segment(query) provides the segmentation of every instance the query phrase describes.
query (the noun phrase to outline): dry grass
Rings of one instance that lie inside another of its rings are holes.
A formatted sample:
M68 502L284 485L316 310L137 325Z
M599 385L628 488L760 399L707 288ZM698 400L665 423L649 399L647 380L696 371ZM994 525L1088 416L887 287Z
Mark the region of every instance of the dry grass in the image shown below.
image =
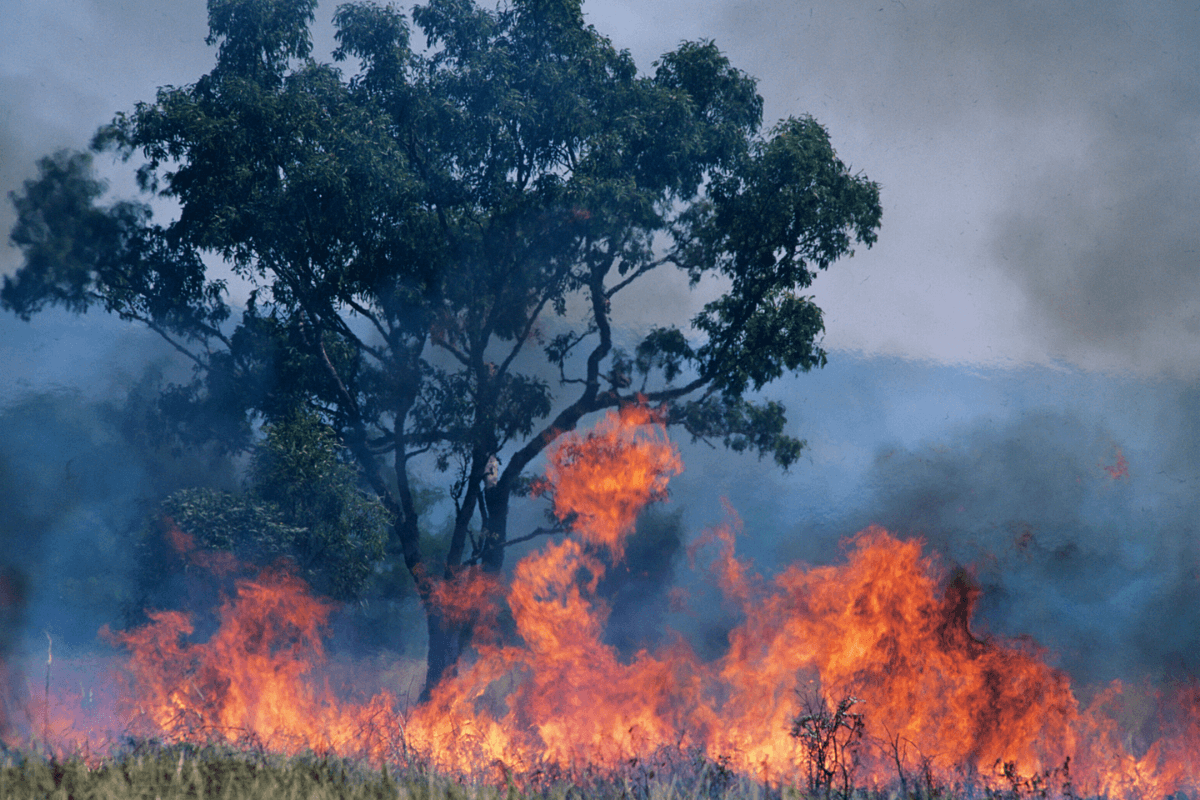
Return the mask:
M951 787L913 780L885 791L856 789L812 791L790 786L768 785L734 774L721 762L678 751L643 760L631 760L615 773L586 770L582 772L540 771L496 784L466 783L431 771L416 763L377 771L350 760L312 755L288 758L257 749L239 750L224 746L164 746L130 743L122 754L102 759L75 757L63 760L11 751L0 754L0 800L395 800L972 800L1077 800L1069 788L1053 786L1051 781L1013 783L1001 789L986 790L966 784Z
M356 769L352 765L328 759L290 759L286 761L218 751L196 751L178 748L150 754L128 755L95 764L77 758L48 761L35 756L10 756L0 767L0 797L21 800L39 798L50 800L197 800L204 799L252 800L379 800L406 797L423 800L452 796L444 792L423 791L408 783L403 787L387 774Z
M0 759L0 798L18 800L41 798L52 800L299 800L643 800L799 800L796 792L766 789L735 777L719 765L705 763L681 764L631 764L623 775L575 776L540 774L519 790L511 781L501 785L465 784L416 767L377 771L343 760L318 757L283 758L258 751L186 747L145 747L98 762L77 758L51 761L36 755L10 753Z

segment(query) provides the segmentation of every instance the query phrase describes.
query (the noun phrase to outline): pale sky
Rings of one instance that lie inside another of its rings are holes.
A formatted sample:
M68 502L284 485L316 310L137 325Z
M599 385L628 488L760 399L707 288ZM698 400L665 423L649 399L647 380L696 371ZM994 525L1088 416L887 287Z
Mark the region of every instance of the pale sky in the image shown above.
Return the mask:
M806 3L795 0L593 0L583 4L587 18L649 71L655 57L686 39L714 38L735 64L760 79L768 124L786 115L810 113L827 126L842 159L881 184L885 215L877 247L835 265L812 289L827 315L826 348L966 365L1062 364L1121 373L1195 378L1200 370L1200 17L1194 2L1027 2L883 0ZM33 174L35 159L60 147L83 147L96 127L140 100L151 101L159 84L189 84L211 67L213 51L205 45L206 11L200 0L5 0L0 5L0 29L8 32L0 57L0 186L5 195ZM314 54L326 61L332 46L332 2L318 7ZM665 301L688 305L685 288L646 303L644 314L658 313ZM17 269L19 252L6 246L0 249L0 275ZM14 217L7 201L0 210L0 227L7 233Z

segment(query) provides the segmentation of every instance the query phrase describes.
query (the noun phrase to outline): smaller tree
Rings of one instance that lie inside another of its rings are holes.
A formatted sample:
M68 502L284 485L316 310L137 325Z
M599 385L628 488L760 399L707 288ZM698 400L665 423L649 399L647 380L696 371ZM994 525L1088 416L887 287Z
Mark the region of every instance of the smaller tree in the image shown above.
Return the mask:
M330 427L324 424L312 412L298 412L290 418L268 426L265 442L254 453L251 468L251 495L274 507L285 521L304 530L306 534L289 542L289 554L305 575L312 574L314 587L339 600L357 596L376 562L383 557L391 519L380 500L360 490L358 473Z
M348 463L333 431L310 413L300 412L265 427L265 437L252 454L247 491L237 493L203 489L182 490L171 495L159 506L160 521L170 535L146 537L140 560L140 602L156 605L169 599L162 595L170 591L170 571L161 568L173 558L168 549L230 554L235 562L257 568L286 559L317 593L342 602L358 598L379 560L383 558L391 518L380 501L363 493L357 486L357 471Z

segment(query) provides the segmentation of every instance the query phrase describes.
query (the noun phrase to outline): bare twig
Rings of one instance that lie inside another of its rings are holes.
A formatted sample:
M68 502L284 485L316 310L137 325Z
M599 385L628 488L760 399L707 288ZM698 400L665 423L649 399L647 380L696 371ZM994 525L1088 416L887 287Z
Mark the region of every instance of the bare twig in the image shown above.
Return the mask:
M538 528L529 534L513 539L509 539L502 542L492 542L491 546L505 548L517 544L530 541L540 536L562 534L568 532L569 528L563 525L557 525L550 528ZM482 547L479 552L473 552L471 558L464 563L467 565L472 566L477 564L482 556Z
M792 724L791 736L799 741L807 758L809 792L813 794L821 793L828 800L832 797L835 783L841 783L840 800L849 800L853 790L853 775L857 766L857 750L865 732L864 714L850 711L853 706L861 702L857 697L845 696L832 711L821 694L803 695L803 708Z

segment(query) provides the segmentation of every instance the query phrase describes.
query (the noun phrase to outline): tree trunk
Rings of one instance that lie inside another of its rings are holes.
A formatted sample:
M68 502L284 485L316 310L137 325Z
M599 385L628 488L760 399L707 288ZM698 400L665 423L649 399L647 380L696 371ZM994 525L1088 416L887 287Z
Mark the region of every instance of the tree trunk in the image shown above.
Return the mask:
M421 703L427 701L435 687L442 681L453 676L462 654L470 647L473 631L473 624L448 621L433 602L431 591L421 593L428 630L427 672L420 698ZM506 540L509 492L498 487L489 487L484 496L488 511L488 528L484 533L484 546L480 560L484 573L497 574L502 570Z
M428 632L427 671L419 702L423 703L429 700L433 690L441 681L454 675L458 660L465 646L466 627L449 621L440 612L431 601L427 600L424 605Z
M484 573L498 574L502 570L507 539L507 521L509 510L509 500L511 493L507 483L503 481L484 490L484 500L488 514L488 528L484 533L484 546L481 558Z

